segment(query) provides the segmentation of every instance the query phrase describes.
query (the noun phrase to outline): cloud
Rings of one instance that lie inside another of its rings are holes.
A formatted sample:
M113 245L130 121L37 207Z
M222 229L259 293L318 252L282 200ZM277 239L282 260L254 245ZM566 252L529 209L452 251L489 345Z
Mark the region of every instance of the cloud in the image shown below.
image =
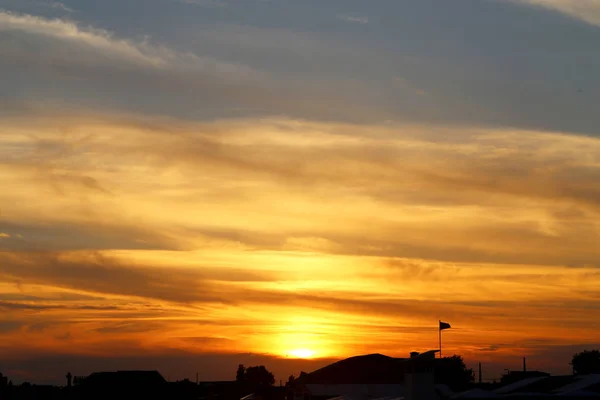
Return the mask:
M512 34L520 39L505 41L490 24L465 21L464 26L470 41L466 41L446 22L423 36L419 29L434 23L414 24L415 17L423 17L421 4L387 14L402 14L402 22L387 25L386 30L363 37L351 29L342 37L304 28L295 21L283 28L262 23L250 24L237 21L237 12L219 21L202 21L162 37L160 42L151 39L153 26L142 24L148 39L133 39L120 36L119 24L111 25L112 32L64 19L50 19L32 15L4 13L0 18L12 40L0 42L0 53L8 62L2 65L2 73L16 78L9 81L13 98L51 103L62 103L65 108L78 106L165 115L197 120L282 115L313 120L376 123L383 121L423 121L457 126L478 124L593 133L597 124L593 108L598 93L585 65L595 66L598 61L593 45L597 40L595 31L581 28L581 24L562 18L564 32L536 35L527 16L519 6L485 2L470 6L481 7L482 18L498 18L494 7L504 10L501 14L513 27ZM425 42L416 48L407 40L389 42L389 37L416 37ZM459 14L468 5L461 1L455 7L445 6L440 12ZM411 84L401 89L389 81L399 74ZM361 14L341 15L357 22L366 22ZM515 62L514 53L527 54L527 62ZM574 56L586 61L575 66L567 61ZM563 71L571 68L576 69L567 80ZM455 48L454 57L447 54L448 48ZM175 13L190 9L176 6ZM569 35L578 36L568 43ZM478 53L482 48L495 50ZM373 40L385 45L374 45Z
M4 356L21 361L51 353L84 355L94 368L103 369L102 354L138 355L178 357L184 352L206 354L215 346L232 367L223 365L215 379L225 379L240 361L224 356L241 350L283 356L300 344L324 358L378 351L401 356L412 350L428 350L436 319L448 319L455 328L447 350L467 355L508 359L516 354L552 352L552 346L592 343L600 327L588 317L600 307L598 297L600 140L557 129L556 120L577 121L572 111L533 113L555 130L509 128L505 126L532 126L531 107L544 108L536 96L554 91L545 86L533 95L524 83L560 42L516 40L526 51L525 74L506 74L506 52L487 54L466 50L501 47L502 41L485 34L463 36L474 29L466 20L458 39L453 38L455 19L451 28L424 37L423 53L361 50L370 43L295 32L283 29L212 25L188 35L203 48L179 41L176 49L153 41L128 39L78 22L2 12L0 18L2 71L17 95L1 100L0 155L0 202L2 209L0 252L0 307L6 317L0 328ZM582 36L571 54L585 54L590 66L596 62L587 50L596 32L583 24L545 12L550 21L559 20ZM585 114L592 103L587 93L569 106ZM515 35L530 31L530 9L526 19L515 21ZM525 93L523 108L513 102L516 86ZM502 10L517 18L522 9L513 5ZM556 73L569 62L548 64ZM495 129L473 109L493 118ZM572 97L547 97L571 104ZM211 354L211 362L225 359Z
M514 0L520 2L542 7L556 11L586 22L592 25L600 26L600 3L596 0L579 0L575 1L567 0Z
M256 352L282 355L294 345L307 343L321 355L366 353L373 348L385 353L403 355L410 350L422 350L429 348L422 338L437 328L429 322L444 317L454 326L453 341L448 343L448 350L471 356L502 341L515 340L514 344L496 349L493 353L503 359L514 349L539 353L566 340L573 331L578 334L569 340L579 343L593 338L599 327L589 321L589 313L600 306L590 295L596 291L600 274L591 269L491 266L475 264L453 268L452 264L412 260L364 259L359 264L354 257L331 259L316 255L262 253L228 252L230 259L205 250L196 263L186 254L171 253L164 255L169 265L163 267L159 253L150 252L146 261L114 252L110 255L95 253L0 253L0 284L17 280L24 283L17 296L6 296L0 302L6 321L4 342L7 346L20 349L18 357L8 351L7 359L39 358L48 351L94 359L94 355L118 352L123 356L162 354L177 357L184 351L201 355L217 349L226 355L244 347ZM56 297L56 291L86 296L78 300ZM577 299L572 298L570 290L577 286ZM220 380L226 375L226 368L218 371ZM344 269L344 279L339 279L340 268ZM496 298L489 298L489 292L499 293ZM204 266L217 261L220 267ZM90 368L100 368L95 360ZM403 344L398 347L399 335Z
M501 348L506 345L491 345L491 346L480 348L479 351L486 352L495 352L501 349Z
M220 0L179 0L183 3L193 5L208 7L215 8L221 8L226 7L229 5L227 2Z
M360 16L342 15L338 15L337 18L343 21L351 23L363 24L367 24L369 23L369 19L368 17Z
M28 204L12 208L4 217L13 229L3 228L9 234L20 232L27 238L18 242L5 241L3 248L74 249L195 249L204 246L229 246L256 250L295 251L426 259L443 261L551 265L598 265L596 218L598 212L597 167L600 149L598 139L543 132L398 126L359 126L278 119L223 121L201 124L168 119L140 119L130 116L50 118L40 115L38 121L11 119L0 132L0 142L12 145L3 185L14 189L0 196L6 204L19 204L17 198L30 198ZM310 224L288 211L291 203L319 219ZM82 185L70 176L93 177L94 186ZM525 240L529 244L517 254L512 250ZM457 226L452 218L461 214L462 225ZM329 206L343 210L331 216ZM49 198L46 189L60 189ZM410 231L412 235L395 235L396 231ZM395 215L393 222L384 216ZM260 193L270 193L269 200Z
M55 1L54 1L43 2L46 3L51 7L65 12L72 13L76 11L65 4L61 2Z
M5 239L0 245L0 249L5 250L37 251L44 250L102 250L118 248L125 249L181 249L186 247L181 241L175 242L168 233L140 227L135 228L132 224L106 220L100 215L95 224L91 226L83 221L56 221L50 225L46 223L37 224L24 222L20 223L5 223L5 228L13 234L1 239ZM65 182L61 180L59 197L64 196L68 198L74 194L72 188L65 188ZM50 186L56 185L58 182L52 182Z
M81 49L91 49L99 55L105 55L104 62L118 60L138 65L146 65L157 67L165 64L165 59L158 54L154 54L150 51L125 40L114 39L110 33L104 30L91 28L83 29L73 22L59 19L48 19L26 14L16 14L2 11L0 15L0 32L21 32L32 35L51 38L66 45L77 46ZM89 53L76 58L68 57L64 61L73 62L92 62L102 61L102 57L96 57L92 60ZM9 48L3 47L3 52L8 53L17 59L26 57L26 52L19 52L15 47ZM50 52L42 51L39 62L51 56ZM65 49L55 48L59 51Z
M33 284L42 284L106 295L127 296L158 299L167 301L188 303L201 302L231 303L236 301L235 297L229 298L226 287L219 283L219 279L226 282L263 279L257 274L250 271L213 269L211 274L200 270L154 268L148 269L149 265L139 266L125 266L119 261L98 253L5 253L0 253L2 264L0 272L5 280L17 279ZM27 305L17 305L15 306L30 307ZM8 307L13 303L6 303Z
M1 322L0 323L0 334L2 334L14 331L18 329L22 326L22 322L10 321L3 321Z
M4 43L0 50L11 58L11 63L27 62L46 67L62 68L71 74L80 72L85 77L98 76L98 69L109 69L118 74L128 70L158 75L165 81L169 76L174 83L179 79L183 82L202 83L204 78L215 78L238 82L264 79L261 73L243 65L224 62L208 56L199 56L191 52L178 52L160 44L155 44L148 41L136 41L119 38L114 34L106 30L83 26L70 20L60 19L51 19L25 14L18 14L2 11L0 15L0 32L13 32L13 45ZM36 48L35 59L29 51L18 46L26 43ZM78 58L68 54L77 49Z
M144 110L151 113L185 116L196 119L227 115L264 115L297 113L307 115L320 115L326 118L358 116L357 110L365 108L338 91L325 90L319 81L308 84L234 61L226 61L214 56L174 50L164 45L147 40L139 41L120 38L113 33L64 19L50 19L32 15L0 12L0 31L11 35L11 40L0 43L0 54L10 62L2 66L5 74L15 74L27 64L29 79L21 85L14 85L18 97L38 101L45 99L64 103L67 108L75 104L114 109ZM62 83L60 94L50 86L33 84L50 79L59 79ZM368 114L378 115L384 113L371 106ZM348 90L347 82L340 80L340 91ZM20 93L24 85L32 86L32 91ZM137 100L146 99L143 106ZM107 95L98 96L101 91ZM294 36L287 33L286 38Z
M0 309L7 311L16 311L20 312L35 311L62 310L94 311L115 311L120 308L113 306L93 306L89 305L81 306L67 306L59 304L40 304L20 303L0 301Z
M129 321L113 322L108 322L94 331L102 334L127 333L145 333L155 331L160 331L162 323L155 321L149 321L139 320L133 322Z
M71 14L78 11L66 3L61 1L47 0L4 0L3 3L4 7L0 11L3 11L7 9L12 10L23 9L39 11L47 11L49 8L58 12Z
M360 285L380 285L380 294L376 298L356 290L362 286L341 287L323 296L318 281L329 287L327 275L317 272L322 268L317 259L305 258L303 270L275 269L264 263L271 258L267 255L254 261L245 258L237 267L209 267L201 259L191 268L175 263L173 255L168 267L150 264L141 260L134 261L98 253L31 253L5 252L0 254L2 280L25 282L29 285L44 285L103 298L136 299L194 306L210 304L223 306L266 305L276 304L287 307L306 307L311 309L369 316L378 315L392 316L400 311L404 318L432 318L441 311L457 319L476 317L488 320L489 308L510 310L513 301L527 301L529 305L520 308L521 314L527 309L558 309L573 308L572 315L577 315L575 310L597 307L597 301L590 297L600 277L600 273L592 274L590 269L577 269L569 271L562 268L546 269L516 267L500 274L497 266L464 265L459 269L453 269L451 264L439 263L433 268L425 261L375 260L370 264L352 265L351 256L338 262L346 267L348 277ZM82 300L77 304L53 297L47 300L26 298L21 296L2 299L2 307L8 309L71 310L89 310L104 311L113 309L93 300ZM505 294L512 300L492 301L483 297L481 301L466 301L507 282L511 282L511 287L505 289ZM381 285L385 280L388 284L405 286L406 297L398 298L393 293L385 294ZM581 299L576 302L568 302L568 287L578 283ZM426 301L416 300L410 296L427 296L434 293L446 296L446 301ZM153 310L118 306L122 312L144 312ZM302 285L304 275L314 273L316 281ZM448 281L461 288L458 293L444 288ZM478 290L470 291L466 289L474 281L481 282ZM244 265L247 263L263 265L264 270ZM417 269L423 269L426 274L414 274ZM330 267L334 275L337 268L335 264ZM562 298L558 304L551 299ZM391 264L395 271L385 268Z
M9 58L12 65L28 64L37 68L57 74L85 79L104 79L106 71L112 71L116 78L135 72L141 80L159 79L165 88L169 85L183 87L184 83L188 85L209 86L214 83L214 79L227 80L230 84L264 79L260 73L242 65L224 62L211 57L197 55L190 52L177 52L165 46L144 41L137 41L122 39L108 31L91 27L85 27L72 21L63 19L51 19L25 14L17 14L2 11L0 15L0 32L12 33L13 40L9 43L3 43L0 52ZM72 57L73 51L77 52L78 57ZM35 48L35 55L28 49Z

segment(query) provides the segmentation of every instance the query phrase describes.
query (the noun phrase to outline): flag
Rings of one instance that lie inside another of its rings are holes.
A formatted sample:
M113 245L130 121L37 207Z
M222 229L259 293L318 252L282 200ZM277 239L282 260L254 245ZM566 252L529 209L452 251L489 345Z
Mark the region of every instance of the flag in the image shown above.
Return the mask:
M451 326L450 324L445 322L439 321L439 331L451 328Z

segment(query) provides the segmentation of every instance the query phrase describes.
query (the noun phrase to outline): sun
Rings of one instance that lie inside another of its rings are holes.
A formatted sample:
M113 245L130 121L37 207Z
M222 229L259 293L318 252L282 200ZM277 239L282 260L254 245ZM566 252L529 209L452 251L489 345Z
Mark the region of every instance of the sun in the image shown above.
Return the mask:
M308 359L312 358L315 356L315 352L309 349L294 349L296 350L292 350L288 351L288 355L295 358Z

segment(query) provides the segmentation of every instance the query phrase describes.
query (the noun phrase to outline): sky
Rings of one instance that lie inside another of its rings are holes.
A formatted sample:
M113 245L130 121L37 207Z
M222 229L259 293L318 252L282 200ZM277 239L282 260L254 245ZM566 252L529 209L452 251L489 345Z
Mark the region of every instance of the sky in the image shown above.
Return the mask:
M599 347L600 313L600 75L600 2L594 0L68 0L0 0L0 370L16 382L63 383L66 371L82 376L98 370L157 369L168 379L234 380L237 364L266 365L280 380L352 355L379 353L397 357L438 347L438 319L452 324L444 333L443 354L461 354L470 366L483 362L485 378L497 377L504 368L517 369L526 355L529 368L568 374L570 357L577 351Z

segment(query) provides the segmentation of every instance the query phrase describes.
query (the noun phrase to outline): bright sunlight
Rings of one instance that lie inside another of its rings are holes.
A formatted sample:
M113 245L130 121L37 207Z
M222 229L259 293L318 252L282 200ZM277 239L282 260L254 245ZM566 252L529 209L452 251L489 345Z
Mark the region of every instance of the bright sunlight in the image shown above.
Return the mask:
M314 351L307 349L296 349L288 352L288 355L295 358L309 359L314 357L315 353Z

